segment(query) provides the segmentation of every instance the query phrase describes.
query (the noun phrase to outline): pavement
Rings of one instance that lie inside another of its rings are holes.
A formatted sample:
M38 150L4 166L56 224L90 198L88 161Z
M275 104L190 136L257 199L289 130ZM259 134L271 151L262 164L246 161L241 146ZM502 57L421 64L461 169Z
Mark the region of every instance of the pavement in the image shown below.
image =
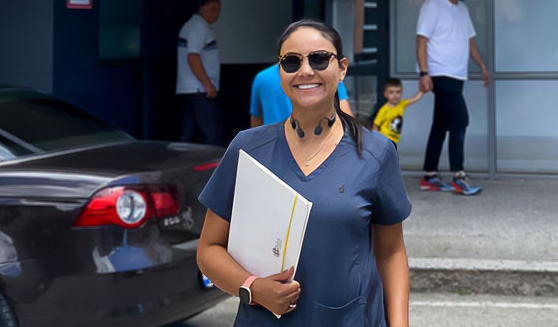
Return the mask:
M404 171L403 176L408 196L413 206L412 214L404 223L404 236L409 259L411 286L409 318L412 327L439 327L443 326L466 327L494 326L502 327L549 326L558 327L558 249L558 178L536 178L504 177L493 179L475 179L474 183L484 186L479 195L467 196L450 193L419 191L420 173ZM223 327L232 325L238 304L238 298L229 298L214 308L176 326L181 327ZM446 174L447 181L452 176Z
M406 189L413 208L411 216L404 224L410 257L474 258L478 259L558 261L558 179L514 179L476 180L475 182L484 188L482 192L473 196L465 196L452 193L421 191L418 188L420 177L404 176Z
M547 298L513 297L486 295L464 296L452 294L426 293L411 293L409 311L410 326L415 327L515 327L539 326L552 327L558 326L558 298ZM238 305L238 298L230 298L215 307L189 320L166 327L232 327Z
M484 188L482 192L471 197L452 193L422 191L418 189L420 177L415 174L403 174L408 196L413 206L412 214L404 223L404 231L411 272L411 286L414 291L443 292L453 292L463 294L522 295L529 296L558 296L558 179L507 178L473 181Z

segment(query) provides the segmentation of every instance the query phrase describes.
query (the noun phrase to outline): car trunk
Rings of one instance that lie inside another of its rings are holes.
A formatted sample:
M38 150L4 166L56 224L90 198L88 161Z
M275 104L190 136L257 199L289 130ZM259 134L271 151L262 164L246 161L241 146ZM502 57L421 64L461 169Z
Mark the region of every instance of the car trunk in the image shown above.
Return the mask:
M224 148L193 144L160 142L134 141L109 146L105 146L26 159L10 164L0 166L0 180L3 186L0 190L0 198L10 197L15 201L31 201L43 203L73 203L74 210L66 211L64 222L56 225L62 228L71 226L85 205L95 193L104 188L116 186L159 185L172 185L176 190L180 208L178 213L171 217L158 217L157 221L162 234L170 243L179 243L198 238L202 227L206 209L197 199L214 169L215 165L205 165L218 162L224 152ZM62 213L56 215L61 218Z

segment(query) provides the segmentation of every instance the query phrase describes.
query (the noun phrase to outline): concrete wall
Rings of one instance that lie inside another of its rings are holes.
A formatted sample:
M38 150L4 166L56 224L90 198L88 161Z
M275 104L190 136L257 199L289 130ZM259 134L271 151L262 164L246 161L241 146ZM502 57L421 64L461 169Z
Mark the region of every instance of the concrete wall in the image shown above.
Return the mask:
M10 84L21 85L39 89L51 93L53 88L53 0L28 0L22 1L0 0L0 82Z

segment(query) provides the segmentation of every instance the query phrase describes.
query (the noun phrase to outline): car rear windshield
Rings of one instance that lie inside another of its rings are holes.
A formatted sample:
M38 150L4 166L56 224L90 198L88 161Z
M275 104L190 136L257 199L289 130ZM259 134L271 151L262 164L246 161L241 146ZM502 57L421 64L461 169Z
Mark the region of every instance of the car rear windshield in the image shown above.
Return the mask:
M116 142L134 140L131 136L116 128L109 125L80 109L68 103L38 92L28 91L13 91L5 90L0 92L0 162L29 155L40 154Z

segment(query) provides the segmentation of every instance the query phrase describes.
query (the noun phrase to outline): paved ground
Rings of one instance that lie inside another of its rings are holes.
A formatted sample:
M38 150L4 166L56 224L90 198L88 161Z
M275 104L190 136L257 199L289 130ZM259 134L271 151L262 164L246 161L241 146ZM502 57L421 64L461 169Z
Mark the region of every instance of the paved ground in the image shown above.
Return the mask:
M417 327L517 327L537 326L554 327L558 326L558 298L499 297L495 296L463 296L448 294L420 293L422 294L411 294L410 305L410 326ZM181 324L177 324L172 327L228 327L232 326L239 300L231 298L200 315Z
M409 198L413 205L412 216L404 223L405 239L411 265L423 268L430 266L461 269L482 268L478 278L483 278L482 269L486 269L493 272L522 270L556 272L558 261L558 179L521 179L511 178L476 181L485 187L481 194L467 197L450 193L424 192L418 190L419 177L415 174L405 174L404 177ZM411 294L410 309L410 321L412 327L484 327L489 326L502 327L548 326L558 327L558 297L546 297L478 295L460 295L453 293L442 294L433 289L425 292ZM232 327L238 299L231 298L212 309L175 327Z
M177 324L171 326L173 327L230 327L233 325L236 312L238 305L238 299L232 297L221 303L215 307L193 318L188 320L182 324Z
M456 292L462 294L478 294L540 296L558 296L558 179L527 179L511 178L474 181L484 186L484 191L474 197L438 192L426 192L418 190L419 178L408 174L404 177L409 198L414 206L411 216L404 224L406 242L411 270L411 285L414 291L429 292Z
M558 298L507 297L479 295L473 296L462 296L451 294L441 294L423 293L421 294L412 294L410 304L410 326L415 327L517 327L537 326L558 327Z
M405 180L408 196L414 206L411 216L404 224L405 238L409 256L417 258L430 257L478 259L558 261L558 179L511 179L476 181L485 187L480 194L473 196L464 196L451 193L418 191L419 177L406 176Z

